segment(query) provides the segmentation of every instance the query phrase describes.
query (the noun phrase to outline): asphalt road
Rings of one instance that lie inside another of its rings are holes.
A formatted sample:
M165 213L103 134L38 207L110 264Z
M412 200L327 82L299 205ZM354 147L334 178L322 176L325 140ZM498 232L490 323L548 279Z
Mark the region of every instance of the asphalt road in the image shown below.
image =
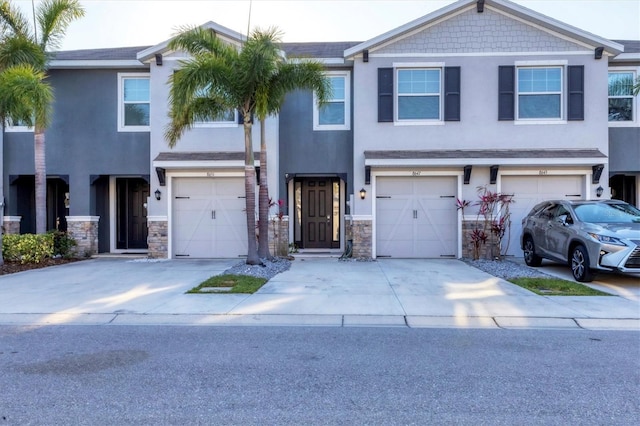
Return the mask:
M50 327L0 327L0 425L46 424L63 425L266 424L467 424L471 425L588 424L626 425L640 424L640 333L575 330L486 330L375 328L88 326L58 326Z

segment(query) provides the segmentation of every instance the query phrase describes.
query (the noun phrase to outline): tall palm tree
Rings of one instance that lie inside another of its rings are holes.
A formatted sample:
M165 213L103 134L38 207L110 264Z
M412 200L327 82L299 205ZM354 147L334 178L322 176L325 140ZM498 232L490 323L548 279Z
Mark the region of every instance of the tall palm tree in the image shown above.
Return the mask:
M277 28L270 28L266 30L255 29L244 47L244 51L257 62L261 63L264 71L256 90L256 115L260 122L260 176L259 199L259 242L258 253L261 258L269 257L269 246L268 227L270 200L268 190L267 167L267 146L265 126L265 121L268 116L277 114L282 107L286 94L297 89L307 89L315 91L317 100L320 104L324 104L331 95L331 86L329 80L324 76L322 64L312 61L289 62L285 59L280 48L281 34Z
M256 113L261 120L278 110L287 91L297 87L311 87L307 80L292 78L298 75L293 73L278 75L289 67L277 48L277 34L275 30L268 32L255 31L240 49L220 40L213 31L201 27L183 30L169 44L169 49L185 51L191 55L190 59L181 61L179 70L170 77L169 115L170 121L164 135L172 148L185 131L191 128L194 122L214 118L231 109L237 109L242 116L244 130L245 186L248 244L247 264L261 264L260 257L268 257L268 197L266 169L266 141L263 128L261 128L261 179L261 194L266 194L265 214L261 214L261 227L265 225L265 231L260 231L262 245L267 248L258 253L255 235L255 173L252 134L252 116ZM318 64L315 81L320 83L316 85L324 94L328 85L323 77ZM280 99L275 107L272 99ZM303 67L310 72L312 67Z
M46 73L48 64L49 52L59 48L63 37L69 25L75 20L84 16L84 10L78 0L43 0L35 10L35 21L33 29L24 14L8 0L0 0L0 72L7 72L12 68L19 65L30 65L33 71L40 71L41 82L45 84ZM34 127L35 202L36 208L36 233L46 233L46 178L45 133L50 117L50 107L53 97L49 98L46 105L39 102L35 99L28 102L22 97L28 106L42 110L31 109L31 118L21 121Z

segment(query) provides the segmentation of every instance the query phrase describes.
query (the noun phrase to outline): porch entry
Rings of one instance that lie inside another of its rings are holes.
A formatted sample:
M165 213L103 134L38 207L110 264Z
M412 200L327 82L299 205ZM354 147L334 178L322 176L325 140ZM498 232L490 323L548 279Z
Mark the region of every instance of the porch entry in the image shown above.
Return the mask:
M295 199L294 212L294 239L297 247L304 249L340 249L340 179L336 177L299 177L294 181L294 195Z
M149 195L149 185L143 178L116 178L116 249L147 249L147 236L148 232L147 223L147 214L145 204Z

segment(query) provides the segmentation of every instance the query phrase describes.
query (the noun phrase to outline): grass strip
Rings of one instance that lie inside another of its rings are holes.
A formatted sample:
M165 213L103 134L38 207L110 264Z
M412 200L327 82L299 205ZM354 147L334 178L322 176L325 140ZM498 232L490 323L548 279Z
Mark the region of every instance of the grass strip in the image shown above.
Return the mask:
M238 293L253 294L267 282L267 279L241 275L226 274L211 277L187 292L189 294L193 294L212 293L209 291L202 291L203 288L218 287L231 288L227 291L220 291L220 293Z
M552 296L611 296L611 294L603 292L581 284L556 278L527 278L523 277L510 279L509 281L515 284L531 291L539 295Z

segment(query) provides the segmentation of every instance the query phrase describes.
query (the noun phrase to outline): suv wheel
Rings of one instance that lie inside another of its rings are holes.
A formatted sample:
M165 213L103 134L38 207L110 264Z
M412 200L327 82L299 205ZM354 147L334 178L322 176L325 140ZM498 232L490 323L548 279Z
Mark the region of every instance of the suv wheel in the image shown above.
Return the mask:
M523 251L524 253L524 258L525 262L528 266L537 267L541 265L542 258L535 253L535 247L532 237L528 236L525 238Z
M571 257L571 267L573 276L576 281L583 282L589 282L593 280L594 276L590 268L589 264L589 256L586 249L583 245L577 245L573 250Z

